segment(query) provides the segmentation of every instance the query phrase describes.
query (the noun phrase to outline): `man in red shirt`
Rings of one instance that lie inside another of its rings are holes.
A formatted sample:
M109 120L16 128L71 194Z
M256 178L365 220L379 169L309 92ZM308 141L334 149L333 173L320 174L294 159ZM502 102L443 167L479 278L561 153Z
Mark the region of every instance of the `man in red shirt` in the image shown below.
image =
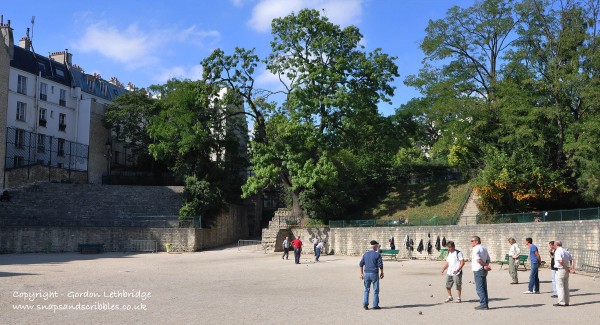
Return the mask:
M302 247L302 242L300 238L300 237L293 239L292 243L294 250L295 264L300 264L300 259Z

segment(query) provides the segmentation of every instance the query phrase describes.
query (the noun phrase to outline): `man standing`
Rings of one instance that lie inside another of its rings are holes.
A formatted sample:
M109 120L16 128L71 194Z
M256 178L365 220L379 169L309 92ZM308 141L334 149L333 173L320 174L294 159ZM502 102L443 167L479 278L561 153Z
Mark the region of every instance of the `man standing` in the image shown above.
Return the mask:
M488 308L487 272L491 270L489 265L490 259L487 249L481 245L481 239L477 236L473 236L470 241L472 247L472 271L473 269L477 293L480 299L480 305L475 307L476 310L487 310Z
M569 306L570 295L569 290L569 274L570 272L574 273L574 262L572 257L569 252L562 247L562 243L560 240L556 240L555 243L556 248L555 255L555 265L557 269L556 274L556 282L558 299L558 303L554 304L554 306Z
M283 260L285 256L286 261L288 259L289 255L289 249L290 247L289 238L290 237L286 236L284 241L283 242L282 247L283 245L283 252L282 258Z
M315 257L316 255L316 250L319 240L316 234L315 234L313 239L312 240L314 251Z
M390 249L392 250L395 250L395 244L394 237L392 234L389 240L390 245Z
M529 237L525 239L526 244L529 248L529 254L531 266L529 282L528 291L522 292L525 294L540 294L539 269L541 262L541 258L537 246L532 243L532 238Z
M512 279L511 285L512 284L519 284L517 270L518 266L518 262L520 253L520 249L515 239L511 237L507 240L511 246L508 253L509 257L509 273Z
M364 282L364 291L363 306L365 310L369 310L368 305L370 288L372 283L374 292L373 299L373 309L377 310L380 309L379 304L379 279L384 279L383 264L381 256L377 251L379 243L373 239L370 243L372 250L370 250L364 254L359 264L360 268L360 277Z
M452 241L448 241L446 245L448 249L448 254L446 258L446 262L441 272L443 274L447 269L446 278L446 286L448 297L444 302L448 303L454 300L451 293L451 288L455 283L457 294L456 304L461 302L462 270L465 263L463 255L460 251L455 249L455 243Z
M292 243L294 250L295 264L300 264L300 260L303 242L302 244L300 237L293 239Z
M558 297L557 293L556 280L556 271L558 270L555 266L555 254L556 248L555 241L551 241L548 243L549 247L548 251L551 258L550 264L550 268L552 272L552 283L553 293L551 296L552 298L556 298Z

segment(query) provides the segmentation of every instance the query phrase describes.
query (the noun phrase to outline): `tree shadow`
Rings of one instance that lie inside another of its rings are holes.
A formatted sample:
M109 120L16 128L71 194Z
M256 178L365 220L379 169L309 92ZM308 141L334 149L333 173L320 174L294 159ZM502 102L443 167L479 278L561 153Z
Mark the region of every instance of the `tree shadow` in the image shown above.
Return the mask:
M17 276L34 275L39 275L41 274L29 273L22 273L4 272L0 272L0 277L8 277Z
M4 254L2 259L0 261L0 265L8 265L23 264L27 265L34 264L57 264L83 260L92 260L110 258L129 258L140 253L107 252L107 253L90 254L70 253L38 253L16 254Z

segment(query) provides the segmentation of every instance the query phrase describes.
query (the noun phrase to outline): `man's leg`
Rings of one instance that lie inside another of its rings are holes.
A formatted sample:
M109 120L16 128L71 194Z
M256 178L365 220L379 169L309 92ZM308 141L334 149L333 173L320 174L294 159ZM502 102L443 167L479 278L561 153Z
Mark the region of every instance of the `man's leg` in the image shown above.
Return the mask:
M487 309L488 305L488 297L487 278L487 271L483 270L482 271L482 284L484 305Z
M379 278L378 274L374 274L373 289L374 289L373 306L375 308L379 306Z
M553 294L556 295L557 295L556 277L556 271L558 270L552 270L552 280Z
M511 277L513 283L518 283L517 268L516 268L518 265L512 257L509 257L509 273Z
M564 269L558 269L556 273L556 284L557 288L558 304L564 305L566 302L565 295L567 294L565 290L565 273L566 273Z
M569 305L570 303L570 299L569 280L570 275L569 271L571 270L567 269L565 273L564 280L564 286L563 284L564 290L564 300L566 305Z
M532 292L534 291L535 275L536 271L535 270L535 263L532 263L531 265L530 274L529 278L528 291Z
M484 307L487 308L488 306L487 295L487 283L485 283L484 269L479 271L475 271L474 273L474 277L476 286L476 290L479 297L480 303L480 307Z
M539 268L540 264L539 263L535 263L532 265L532 269L535 268L534 287L534 292L539 293L540 291L539 272Z
M368 305L369 295L372 278L368 275L371 275L369 273L365 273L364 276L364 289L363 306L367 307Z
M461 300L462 282L462 274L463 274L462 272L460 273L454 277L455 279L456 288L457 294L457 298L456 302L460 302Z

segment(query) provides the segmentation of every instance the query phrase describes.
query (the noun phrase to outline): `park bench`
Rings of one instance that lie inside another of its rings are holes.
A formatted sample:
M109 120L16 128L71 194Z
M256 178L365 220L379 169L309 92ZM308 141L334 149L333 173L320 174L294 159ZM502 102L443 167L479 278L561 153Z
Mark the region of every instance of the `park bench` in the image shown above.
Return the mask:
M78 244L78 251L81 253L102 253L104 249L104 244L98 243L90 243L86 244Z
M517 270L519 265L522 265L526 271L527 269L525 264L528 259L528 255L524 255L522 253L519 257L518 261L515 262L519 263L517 265ZM502 270L503 265L508 264L509 264L509 256L507 253L504 260L496 261L496 263L500 264Z
M383 249L380 254L381 254L382 258L384 256L388 256L393 258L396 259L399 252L399 250L391 250Z

